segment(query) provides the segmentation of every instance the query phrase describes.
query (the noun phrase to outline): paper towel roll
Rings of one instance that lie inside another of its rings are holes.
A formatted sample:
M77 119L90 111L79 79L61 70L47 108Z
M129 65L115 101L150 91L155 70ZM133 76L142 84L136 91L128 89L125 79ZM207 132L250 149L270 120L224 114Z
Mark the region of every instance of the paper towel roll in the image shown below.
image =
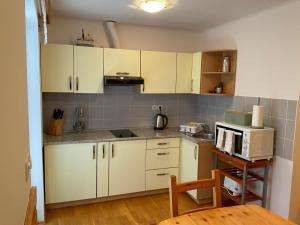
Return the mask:
M263 122L264 116L264 106L256 105L253 106L252 123L252 127L257 128L263 128L264 126L264 120Z

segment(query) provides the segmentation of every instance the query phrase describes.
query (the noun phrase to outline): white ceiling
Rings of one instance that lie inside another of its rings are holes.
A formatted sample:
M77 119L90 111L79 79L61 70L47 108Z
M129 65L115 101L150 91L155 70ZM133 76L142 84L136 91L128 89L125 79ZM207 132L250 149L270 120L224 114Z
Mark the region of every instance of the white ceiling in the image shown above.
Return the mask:
M77 18L93 20L99 20L103 21L108 20L113 20L122 23L127 23L136 24L157 26L183 29L202 30L257 12L293 0L168 0L171 2L171 6L165 10L155 14L149 14L133 6L138 0L53 0L51 5L54 13L55 14Z

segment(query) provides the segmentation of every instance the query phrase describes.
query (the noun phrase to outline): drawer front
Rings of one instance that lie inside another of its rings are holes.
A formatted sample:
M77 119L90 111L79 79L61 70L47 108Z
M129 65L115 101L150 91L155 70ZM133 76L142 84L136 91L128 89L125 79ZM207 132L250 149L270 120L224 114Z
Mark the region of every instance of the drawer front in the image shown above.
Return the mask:
M146 170L155 169L165 168L174 167L178 167L179 165L179 148L170 148L168 149L161 149L147 150L146 155Z
M152 190L168 188L169 186L169 177L172 175L174 175L178 177L178 168L170 168L166 169L152 170L146 171L146 189L147 191Z
M147 149L153 149L170 148L178 148L180 145L180 139L178 138L169 138L165 139L151 139L147 140Z

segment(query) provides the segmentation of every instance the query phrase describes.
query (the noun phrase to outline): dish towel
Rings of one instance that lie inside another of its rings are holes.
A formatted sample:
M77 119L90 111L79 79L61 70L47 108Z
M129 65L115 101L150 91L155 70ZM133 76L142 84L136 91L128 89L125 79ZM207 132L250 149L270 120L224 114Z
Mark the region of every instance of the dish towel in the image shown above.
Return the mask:
M226 137L224 151L230 154L231 155L233 154L234 150L235 145L234 147L235 139L234 132L229 130L224 131L226 132Z
M216 147L221 150L223 150L224 144L224 137L225 129L221 128L218 128L218 134Z

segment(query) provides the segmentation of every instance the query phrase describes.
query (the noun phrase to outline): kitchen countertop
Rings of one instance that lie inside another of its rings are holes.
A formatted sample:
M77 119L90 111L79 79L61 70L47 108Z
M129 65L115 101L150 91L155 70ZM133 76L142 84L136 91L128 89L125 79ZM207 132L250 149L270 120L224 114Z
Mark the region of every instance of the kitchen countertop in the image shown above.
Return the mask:
M214 141L197 137L193 137L180 133L177 128L170 128L163 130L155 130L152 128L140 128L136 129L129 129L139 137L117 138L111 134L110 130L88 130L81 133L67 132L60 136L52 136L45 134L44 137L44 145L68 144L83 143L106 142L117 141L136 140L147 139L170 138L185 138L195 143L213 142Z

